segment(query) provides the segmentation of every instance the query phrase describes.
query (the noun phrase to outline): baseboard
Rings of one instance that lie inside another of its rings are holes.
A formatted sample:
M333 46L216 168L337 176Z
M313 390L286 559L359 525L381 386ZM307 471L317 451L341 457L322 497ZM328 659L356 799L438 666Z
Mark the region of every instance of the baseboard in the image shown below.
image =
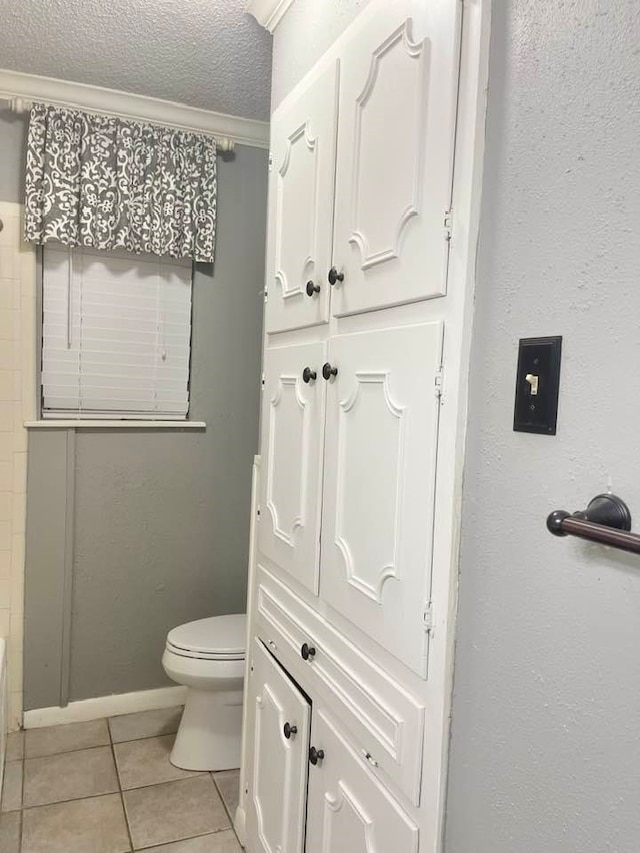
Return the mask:
M243 809L240 805L236 810L233 822L235 831L241 845L244 847L246 846L246 816L244 808Z
M23 726L27 729L77 722L83 722L112 716L171 707L184 704L187 688L180 686L162 688L107 696L72 702L65 707L50 707L25 711L23 717Z

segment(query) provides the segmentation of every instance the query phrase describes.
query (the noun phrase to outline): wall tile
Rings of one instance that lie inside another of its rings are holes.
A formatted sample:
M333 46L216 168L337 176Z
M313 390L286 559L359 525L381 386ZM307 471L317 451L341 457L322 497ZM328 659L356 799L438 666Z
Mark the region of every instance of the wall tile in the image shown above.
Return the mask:
M5 550L0 552L0 577L10 577L11 569L11 550Z
M16 365L14 356L16 351L15 342L6 340L0 341L0 369L14 369Z
M0 458L0 491L13 491L13 460L10 458L9 460ZM0 436L0 453L2 449L1 433Z
M7 522L11 522L13 517L13 492L5 491L0 493L0 521Z
M0 637L8 637L10 633L10 610L7 606L7 608L0 608Z
M16 731L22 726L23 699L23 695L22 691L15 691L9 693L9 731ZM9 665L9 669L11 672L11 662Z
M12 279L18 277L20 273L20 265L19 255L12 246L5 245L0 245L0 279Z
M0 312L0 340L13 340L13 331L14 327L13 322L13 311L4 310Z
M4 278L0 277L0 310L4 311L13 309L15 307L14 302L14 280L11 278ZM0 275L2 275L1 260L1 255L0 258Z
M26 500L24 496L16 494L11 503L9 508L10 514L9 519L11 522L12 535L20 534L24 536L26 529ZM0 519L2 519L2 493L0 493Z
M9 521L0 521L0 550L10 550L12 545L11 538L11 525Z
M0 370L0 401L8 402L13 400L13 370Z
M0 202L0 214L4 227L0 234L0 636L9 637L9 686L10 729L18 728L22 720L22 657L24 642L24 569L25 547L26 480L28 437L23 421L36 418L37 406L36 377L36 256L34 248L21 241L22 218L20 205Z
M0 608L5 608L9 609L11 606L11 578L0 578Z
M25 550L25 538L23 534L12 534L11 541L11 551L12 555L11 562L11 572L13 576L16 573L24 574Z
M4 402L0 402L0 432L13 432L13 403ZM7 435L7 440L10 440Z
M12 572L11 579L10 597L11 607L11 631L13 635L14 622L22 626L22 622L24 610L24 570L17 572Z
M12 393L12 399L15 401L21 401L22 399L23 384L22 377L22 370L13 370L12 381L13 388Z
M13 454L13 489L14 493L21 494L26 493L27 461L27 452L18 452Z

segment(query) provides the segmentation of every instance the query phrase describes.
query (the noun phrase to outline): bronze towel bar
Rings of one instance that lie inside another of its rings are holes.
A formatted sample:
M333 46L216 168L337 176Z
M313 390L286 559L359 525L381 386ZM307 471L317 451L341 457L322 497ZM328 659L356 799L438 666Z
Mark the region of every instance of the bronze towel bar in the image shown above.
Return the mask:
M631 514L625 502L617 496L610 494L601 494L592 499L586 509L572 514L562 510L553 511L547 518L547 529L556 536L571 535L633 553L640 553L640 535L629 532L631 528Z

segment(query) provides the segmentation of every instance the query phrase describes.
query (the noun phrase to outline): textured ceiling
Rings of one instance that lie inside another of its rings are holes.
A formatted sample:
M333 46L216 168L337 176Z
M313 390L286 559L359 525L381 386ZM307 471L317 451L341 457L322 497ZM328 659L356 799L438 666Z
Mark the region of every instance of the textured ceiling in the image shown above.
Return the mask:
M268 120L271 55L271 37L245 10L247 0L0 0L0 68L59 78L176 101L194 106L249 118Z

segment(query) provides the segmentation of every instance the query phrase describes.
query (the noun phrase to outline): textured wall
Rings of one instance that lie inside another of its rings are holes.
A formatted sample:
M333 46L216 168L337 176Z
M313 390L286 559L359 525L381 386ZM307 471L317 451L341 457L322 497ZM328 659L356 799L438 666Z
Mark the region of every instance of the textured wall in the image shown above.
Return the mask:
M79 82L181 102L206 109L257 119L268 119L271 53L271 37L246 10L246 0L226 0L222 2L207 0L112 0L108 3L97 0L0 0L0 68Z
M545 517L552 508L578 509L610 483L628 502L640 524L640 370L640 286L640 97L639 8L636 0L494 0L486 158L480 242L463 515L460 595L446 840L446 853L636 853L640 847L640 662L640 565L637 558L572 540L553 539L544 528ZM564 335L558 435L553 438L514 433L511 428L518 337L550 334Z
M276 108L280 102L317 61L367 4L368 0L295 0L275 30L273 44L272 95L272 110Z
M0 201L23 203L23 183L26 130L26 122L24 118L13 115L6 108L4 101L0 101Z
M213 278L206 267L199 267L194 279L194 295L191 388L192 418L207 421L207 432L77 432L75 447L75 494L70 679L71 700L156 687L168 683L160 664L167 629L179 623L209 615L241 611L245 606L251 467L257 444L267 168L265 151L238 146L235 162L219 162L219 215L216 263ZM62 618L49 595L61 600L65 550L39 548L40 531L48 529L48 510L60 503L60 474L52 470L57 452L64 451L64 432L55 448L48 434L32 432L28 522L25 702L28 709L58 704L63 665L59 658ZM50 446L48 455L37 450L44 440Z

